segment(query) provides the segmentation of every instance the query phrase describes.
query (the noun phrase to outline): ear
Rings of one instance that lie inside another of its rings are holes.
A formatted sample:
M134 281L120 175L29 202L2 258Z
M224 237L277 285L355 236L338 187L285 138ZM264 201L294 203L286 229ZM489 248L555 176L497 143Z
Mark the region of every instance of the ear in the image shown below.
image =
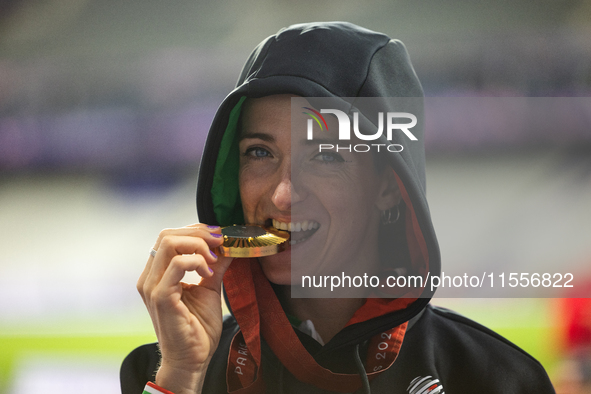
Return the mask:
M399 204L401 200L401 194L393 171L389 167L383 171L382 178L378 192L376 200L376 207L381 211L388 210Z

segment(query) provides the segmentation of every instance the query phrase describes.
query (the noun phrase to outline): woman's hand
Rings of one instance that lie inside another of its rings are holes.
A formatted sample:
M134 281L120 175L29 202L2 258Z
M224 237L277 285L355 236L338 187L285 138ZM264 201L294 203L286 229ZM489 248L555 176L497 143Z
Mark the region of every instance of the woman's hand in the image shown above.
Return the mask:
M196 224L176 229L166 229L161 232L154 247L156 253L154 257L150 256L145 268L138 281L137 286L151 317L161 350L162 362L156 376L156 384L177 394L200 392L209 362L218 345L222 328L221 289L222 277L233 259L228 257L218 257L210 250L221 245L223 241L219 227ZM195 271L203 278L198 286L180 282L187 271Z

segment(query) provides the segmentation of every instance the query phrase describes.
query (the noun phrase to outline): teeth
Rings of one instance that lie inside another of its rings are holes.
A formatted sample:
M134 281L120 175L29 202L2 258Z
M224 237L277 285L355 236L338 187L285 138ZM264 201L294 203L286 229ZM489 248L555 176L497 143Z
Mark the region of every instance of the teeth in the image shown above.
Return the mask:
M294 232L305 231L311 230L319 228L319 223L311 220L305 220L302 222L292 222L288 223L280 222L274 219L272 221L274 227L277 229Z

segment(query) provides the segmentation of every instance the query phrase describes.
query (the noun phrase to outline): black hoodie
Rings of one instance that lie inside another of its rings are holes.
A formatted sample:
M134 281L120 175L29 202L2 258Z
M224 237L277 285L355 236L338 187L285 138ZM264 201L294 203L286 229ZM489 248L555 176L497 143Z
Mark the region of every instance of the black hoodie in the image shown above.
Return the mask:
M484 327L449 311L431 307L428 303L433 294L428 288L420 294L406 294L404 298L374 299L366 303L343 330L323 346L297 330L297 337L315 363L336 373L360 375L352 384L319 383L297 365L288 365L277 345L269 345L270 336L260 329L271 319L254 299L249 305L238 289L248 283L251 293L261 289L258 264L255 260L232 273L233 264L224 278L226 298L231 309L249 311L226 317L220 344L209 367L203 393L225 393L230 389L227 382L232 364L231 344L240 329L251 352L260 352L261 358L255 373L263 382L267 393L373 392L378 393L554 393L547 376L540 364L520 349ZM227 225L243 222L238 186L237 141L235 135L244 98L256 98L276 94L290 94L306 97L350 98L341 105L349 114L356 106L354 98L375 97L421 98L422 89L403 44L384 35L347 23L335 22L293 25L268 38L256 47L243 68L235 90L228 95L219 108L210 130L201 163L197 196L197 205L200 222L210 224ZM404 151L389 154L387 161L394 171L404 201L401 216L402 233L396 233L405 245L410 268L424 277L440 274L440 255L426 199L425 164L422 129L422 103L414 98L411 111L420 118L413 132L418 139L409 144L396 134L391 142L404 144ZM140 393L146 381L152 379L159 358L154 344L136 349L124 362L121 373L123 393ZM366 369L372 340L399 327L401 347L393 365L378 374L372 374L368 383ZM252 386L231 392L261 392L263 386Z

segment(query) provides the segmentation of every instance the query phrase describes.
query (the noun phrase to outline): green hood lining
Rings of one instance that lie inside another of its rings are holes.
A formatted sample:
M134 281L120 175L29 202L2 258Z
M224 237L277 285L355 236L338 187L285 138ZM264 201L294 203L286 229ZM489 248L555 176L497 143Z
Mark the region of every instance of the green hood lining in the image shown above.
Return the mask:
M237 103L231 111L228 118L228 122L221 141L215 167L211 193L214 213L219 225L224 226L235 224L244 224L244 218L240 196L239 187L239 143L237 134L242 106L246 99L244 96L239 99Z

